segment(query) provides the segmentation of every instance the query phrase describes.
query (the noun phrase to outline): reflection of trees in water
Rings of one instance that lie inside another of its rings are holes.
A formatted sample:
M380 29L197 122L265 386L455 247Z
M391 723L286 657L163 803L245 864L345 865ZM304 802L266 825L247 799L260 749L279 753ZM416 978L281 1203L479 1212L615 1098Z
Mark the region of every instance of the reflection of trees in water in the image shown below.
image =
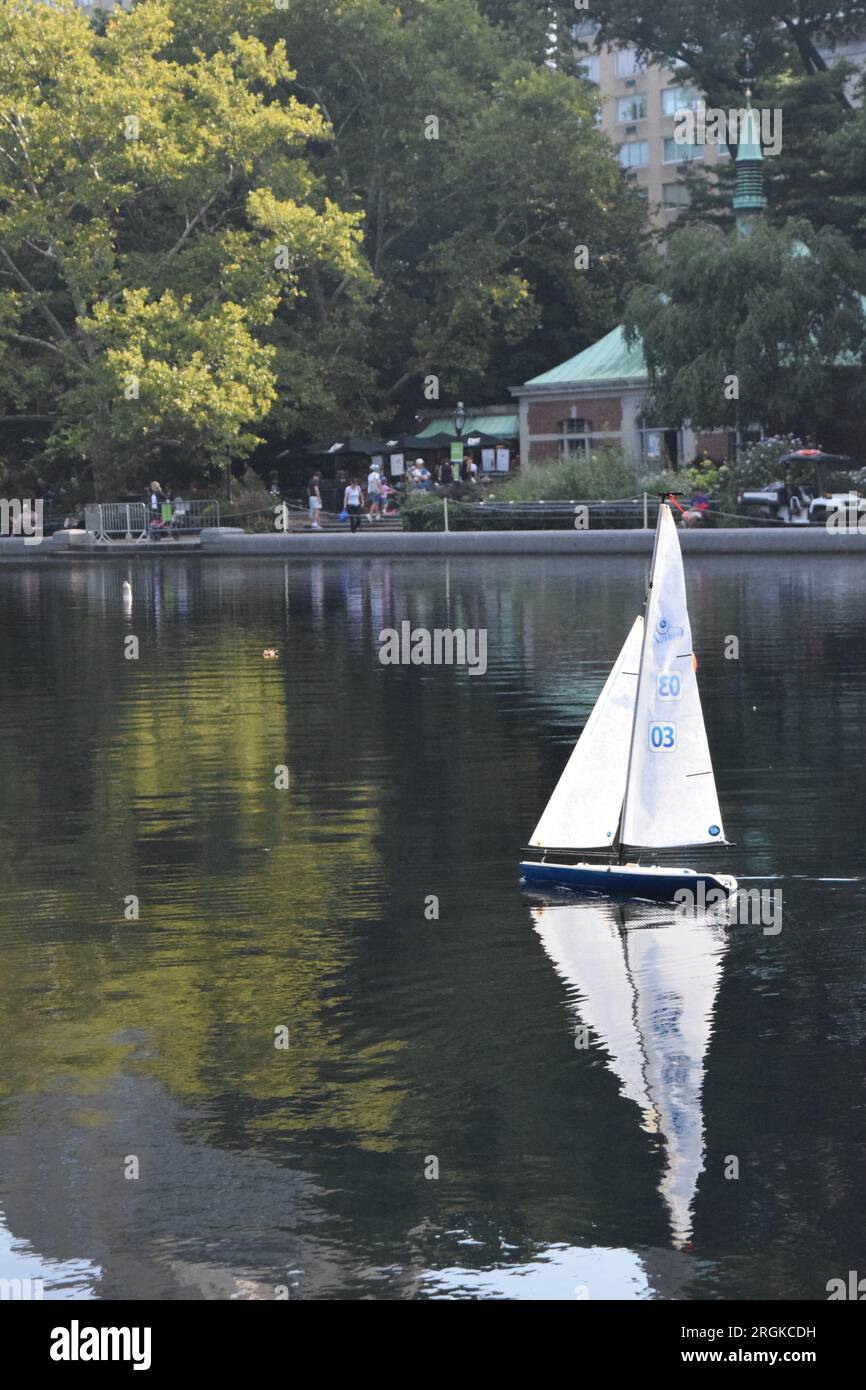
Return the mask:
M380 892L369 884L376 868L377 790L353 775L351 752L311 773L302 766L322 713L302 705L295 681L302 650L274 669L261 661L260 617L236 607L196 625L194 607L182 622L164 625L156 645L141 578L161 572L161 603L178 589L182 564L137 570L133 628L141 636L141 661L124 662L120 645L128 622L104 604L113 570L89 567L86 603L60 601L54 575L39 615L42 627L13 632L17 660L5 668L6 696L40 700L39 747L5 733L2 808L9 917L2 988L12 1023L2 1088L7 1097L44 1089L95 1097L129 1062L124 1029L142 1029L150 1044L133 1064L191 1101L230 1094L251 1101L239 1129L263 1134L324 1125L349 1132L363 1145L388 1146L398 1094L378 1081L394 1044L385 1036L360 1047L343 1039L337 1009L360 923L378 917ZM287 761L293 777L288 792L274 790L274 766ZM124 897L134 892L141 900L141 921L123 920ZM274 1027L285 1022L291 1031L288 1051L274 1051ZM199 605L208 602L207 584L195 569ZM330 783L330 805L321 806L317 782Z

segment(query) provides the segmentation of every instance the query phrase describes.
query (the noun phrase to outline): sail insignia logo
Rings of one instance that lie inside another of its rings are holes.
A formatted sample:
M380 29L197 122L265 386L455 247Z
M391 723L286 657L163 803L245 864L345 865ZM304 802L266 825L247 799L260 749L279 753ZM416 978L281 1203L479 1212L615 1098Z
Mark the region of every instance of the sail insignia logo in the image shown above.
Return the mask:
M669 619L663 616L658 621L654 630L653 639L657 644L662 644L679 637L683 636L683 627L672 626Z

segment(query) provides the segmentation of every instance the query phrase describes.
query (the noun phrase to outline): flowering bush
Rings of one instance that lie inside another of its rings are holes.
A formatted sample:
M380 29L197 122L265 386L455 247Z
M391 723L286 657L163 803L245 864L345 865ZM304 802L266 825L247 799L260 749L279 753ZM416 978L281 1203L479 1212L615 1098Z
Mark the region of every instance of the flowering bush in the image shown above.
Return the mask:
M733 516L736 506L737 481L732 466L725 461L719 464L711 463L706 466L695 465L683 468L675 473L669 471L661 474L643 477L640 486L653 496L663 491L681 495L680 502L684 507L695 493L701 493L717 502L723 525L725 515Z
M791 435L768 436L751 444L744 450L734 469L739 486L758 487L781 479L784 471L779 465L779 460L786 454L809 446L799 437ZM796 470L792 470L792 481L797 483L813 481L815 468L807 462L803 469L803 477L795 476Z

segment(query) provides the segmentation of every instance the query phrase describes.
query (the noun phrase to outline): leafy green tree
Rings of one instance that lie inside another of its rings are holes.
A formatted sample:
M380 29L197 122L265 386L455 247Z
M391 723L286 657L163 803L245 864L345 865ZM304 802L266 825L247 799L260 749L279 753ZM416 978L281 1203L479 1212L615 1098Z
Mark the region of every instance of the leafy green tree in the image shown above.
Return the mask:
M50 431L40 462L77 460L99 496L154 472L158 460L182 460L184 473L207 470L248 454L278 393L277 346L268 339L276 312L286 315L310 292L315 278L348 282L357 297L370 279L360 251L359 215L341 210L314 175L305 157L310 141L326 142L329 128L321 112L275 91L293 80L283 43L233 35L221 50L180 63L167 56L172 30L166 5L157 0L110 18L102 36L69 0L57 5L4 5L0 14L0 394L2 414L44 416Z
M829 177L825 184L836 223L843 225L854 242L861 250L866 249L866 110L861 104L853 115L828 136L825 147Z
M270 43L284 37L297 78L285 90L317 106L331 124L333 139L316 147L314 166L332 197L363 213L365 255L378 282L372 313L361 334L364 354L378 381L377 422L390 424L399 409L406 419L425 405L424 380L436 376L441 394L501 398L509 387L607 331L619 307L628 268L634 260L643 217L642 204L625 185L605 137L595 127L596 98L591 86L544 64L546 23L537 7L481 4L476 0L407 0L399 8L382 0L290 0L276 10L270 0L220 0L205 11L193 0L172 0L178 56L221 46L233 25ZM325 325L347 291L339 282L322 289L318 301ZM578 245L588 248L589 272L575 266Z
M775 431L792 430L801 436L831 438L833 430L857 420L864 406L862 359L866 344L866 319L861 298L853 288L857 260L846 240L832 228L816 232L804 221L778 229L761 222L748 237L730 236L708 227L685 227L672 236L667 255L647 263L645 282L634 289L627 302L626 327L630 337L641 337L653 390L652 408L660 418L690 421L699 428L725 427L742 429L757 421Z

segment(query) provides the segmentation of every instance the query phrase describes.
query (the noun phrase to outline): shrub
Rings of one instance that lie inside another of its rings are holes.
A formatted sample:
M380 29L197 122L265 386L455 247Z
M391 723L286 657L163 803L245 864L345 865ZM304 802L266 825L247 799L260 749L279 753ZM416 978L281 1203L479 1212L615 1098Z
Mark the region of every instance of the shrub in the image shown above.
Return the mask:
M682 506L697 492L703 493L717 502L721 513L732 516L736 509L738 482L732 465L727 462L705 466L691 466L676 473L670 472L645 477L641 479L641 488L654 497L663 491L667 493L682 494Z
M401 503L400 512L403 529L410 531L439 531L444 529L444 511L442 499L429 493L409 493Z
M588 456L577 455L570 458L536 464L531 463L497 489L497 500L507 501L570 500L612 499L635 495L639 489L639 467L619 449L610 448L591 452Z
M247 468L241 481L233 483L231 504L221 501L220 512L224 525L242 525L246 531L269 532L274 530L273 511L274 502L278 500L271 496L263 480L252 469Z

